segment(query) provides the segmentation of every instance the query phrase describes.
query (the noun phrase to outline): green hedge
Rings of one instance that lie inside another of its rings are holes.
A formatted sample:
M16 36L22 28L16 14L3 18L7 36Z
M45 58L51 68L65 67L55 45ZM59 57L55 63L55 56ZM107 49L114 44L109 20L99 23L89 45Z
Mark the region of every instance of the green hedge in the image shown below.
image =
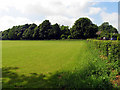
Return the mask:
M88 39L87 41L91 43L91 45L95 47L97 49L99 49L100 53L101 54L105 56L107 56L108 63L112 63L111 64L112 69L117 69L117 70L120 74L120 41L116 41L106 40L98 40Z

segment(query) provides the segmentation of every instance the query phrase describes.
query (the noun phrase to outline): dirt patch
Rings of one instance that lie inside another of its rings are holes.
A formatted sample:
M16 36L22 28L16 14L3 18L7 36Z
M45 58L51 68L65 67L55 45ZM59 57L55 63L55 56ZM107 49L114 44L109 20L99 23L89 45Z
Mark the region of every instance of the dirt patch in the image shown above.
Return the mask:
M112 83L114 86L118 85L116 86L120 87L120 75L117 75L115 80L112 80Z
M105 56L104 55L100 55L100 59L101 57L102 59L106 60L109 59Z

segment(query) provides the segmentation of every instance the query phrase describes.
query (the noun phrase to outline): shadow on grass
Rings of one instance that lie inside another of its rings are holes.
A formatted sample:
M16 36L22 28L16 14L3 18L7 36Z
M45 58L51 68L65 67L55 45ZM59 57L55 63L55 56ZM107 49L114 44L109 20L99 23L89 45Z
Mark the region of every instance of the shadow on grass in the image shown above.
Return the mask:
M15 67L5 67L3 68L2 69L2 74L3 82L2 80L3 88L59 88L63 89L68 88L107 88L107 89L112 87L112 86L107 77L105 76L107 75L101 75L99 74L98 76L97 72L91 72L92 68L94 68L95 67L87 68L86 69L79 71L81 70L77 70L62 72L57 72L53 74L51 73L49 73L49 75L33 73L29 76L22 75L18 75L15 71L15 70L20 68Z

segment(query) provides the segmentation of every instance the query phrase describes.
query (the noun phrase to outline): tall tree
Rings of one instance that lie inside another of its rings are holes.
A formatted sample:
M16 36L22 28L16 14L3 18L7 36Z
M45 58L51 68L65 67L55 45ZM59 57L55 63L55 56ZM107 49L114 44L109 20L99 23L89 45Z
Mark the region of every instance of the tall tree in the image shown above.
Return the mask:
M51 22L50 24L49 20L46 20L42 22L40 26L39 35L40 39L48 39L48 33L49 31L47 30L51 29Z
M23 39L22 35L27 28L29 28L30 24L24 24L26 25L22 25L18 26L18 30L17 28L18 32L17 35L18 39Z
M37 26L37 25L33 23L33 24L30 25L29 28L24 31L23 35L23 39L25 39L32 40L33 38L34 30Z
M10 29L3 31L2 34L2 40L9 40L8 35L8 34L10 30Z
M39 34L40 26L36 26L34 29L33 38L35 40L39 40Z
M8 37L10 40L16 40L17 38L17 32L16 32L17 30L16 26L13 26L13 28L9 30Z
M2 31L0 31L0 40L2 40Z
M67 39L70 34L70 31L69 26L66 26L62 25L61 28L61 38L66 39Z
M93 35L92 38L93 37L97 36L95 35L96 33L94 32L97 32L97 25L94 25L90 19L86 18L79 18L78 21L77 19L71 29L71 34L73 39L78 39L91 38L91 34Z
M51 25L51 27L52 28L48 29L48 35L49 39L60 39L60 33L61 35L60 30L60 28L58 24L57 23L53 25Z
M111 25L110 26L108 22L106 22L102 23L99 27L98 30L102 32L101 33L100 36L103 37L105 37L110 38L113 34L117 34L118 32L116 28Z

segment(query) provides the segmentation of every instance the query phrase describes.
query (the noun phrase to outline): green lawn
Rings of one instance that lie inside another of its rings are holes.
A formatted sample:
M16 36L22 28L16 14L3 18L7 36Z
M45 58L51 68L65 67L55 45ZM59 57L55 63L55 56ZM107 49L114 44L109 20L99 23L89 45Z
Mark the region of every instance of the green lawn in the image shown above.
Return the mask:
M77 40L71 41L73 40L68 41L64 41L60 40L62 41L2 41L2 57L3 77L3 87L6 88L12 88L31 87L33 88L38 87L36 88L45 87L58 87L63 88L70 87L74 88L75 87L97 87L96 82L99 82L103 84L103 83L100 78L97 78L93 76L90 76L90 72L95 68L93 64L92 66L90 62L94 59L97 59L96 54L91 53L91 51L88 47L87 41L83 40L84 41ZM89 75L89 80L88 78Z
M69 70L70 70L76 67L74 67L79 61L83 68L85 60L86 59L82 59L85 58L80 56L84 56L82 55L86 54L86 43L83 41L3 41L2 44L2 64L3 67L16 67L20 68L16 71L21 74L26 73L24 74L35 73L40 73L53 72L60 69Z

